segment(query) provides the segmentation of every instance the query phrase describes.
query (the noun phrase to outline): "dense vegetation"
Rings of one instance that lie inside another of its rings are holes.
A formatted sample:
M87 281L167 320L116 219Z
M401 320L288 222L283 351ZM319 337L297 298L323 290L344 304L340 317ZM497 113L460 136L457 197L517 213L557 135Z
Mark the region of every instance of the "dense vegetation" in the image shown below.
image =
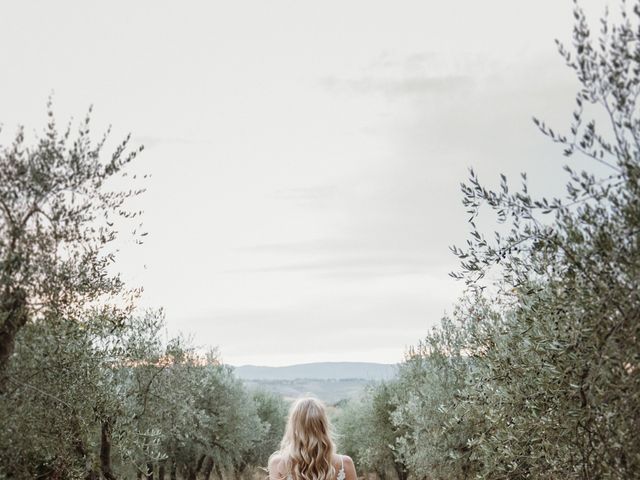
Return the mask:
M565 155L586 163L584 169L566 167L568 179L565 197L535 199L528 193L525 174L521 188L514 191L504 176L497 192L484 187L473 171L463 188L463 200L470 214L471 236L465 248L452 248L461 261L461 270L454 275L467 283L469 289L452 314L410 351L396 381L376 388L339 421L343 447L354 454L362 470L390 472L394 463L400 463L419 479L475 478L493 479L542 478L554 479L637 478L640 469L640 121L637 100L640 93L640 1L631 12L625 4L619 20L602 19L599 38L593 38L583 12L576 7L572 51L559 44L560 52L581 84L569 133L561 134L535 119L540 131L562 147ZM501 228L488 239L475 224L482 206L495 213Z
M279 397L259 391L249 393L228 367L220 364L214 351L202 358L180 339L162 341L162 318L151 313L143 317L129 319L114 332L111 323L98 318L85 322L59 320L55 324L29 323L22 332L8 372L9 388L1 398L0 437L0 462L3 474L10 478L120 478L133 474L177 478L195 478L199 471L207 479L214 470L242 474L250 467L265 465L269 454L276 449L284 426L285 404Z
M240 475L255 466L266 465L268 455L276 449L284 427L286 405L281 398L261 391L249 392L213 352L203 357L181 338L164 339L161 312L133 315L137 290L128 289L113 271L117 231L135 221L136 241L145 236L138 221L139 212L127 210L127 202L143 190L116 190L115 174L126 174L126 168L140 150L126 154L128 138L105 160L102 152L107 136L96 143L91 142L88 115L74 138L70 128L59 134L49 105L49 125L34 146L27 146L22 129L0 155L0 478L122 478L134 475L161 478L195 478L198 473L207 478L214 473L229 472Z
M471 232L466 248L452 248L462 263L456 275L469 287L452 314L409 351L396 379L375 386L340 409L336 420L340 449L354 457L361 472L372 472L384 479L635 478L640 470L640 288L640 122L637 99L640 94L640 2L616 20L603 19L599 39L593 39L583 12L576 7L572 50L560 45L560 52L581 84L568 134L561 134L536 119L541 132L560 145L566 156L586 159L585 168L566 167L568 182L565 196L549 199L531 197L525 180L515 191L504 176L497 192L484 187L474 172L463 186L464 203L469 209ZM261 391L249 392L213 351L203 357L183 338L164 338L162 312L133 313L138 290L126 288L114 269L114 241L126 222L134 222L137 242L144 238L136 212L125 207L142 189L115 189L139 150L129 151L127 138L105 159L105 138L92 142L88 116L75 136L69 128L60 133L51 114L45 134L29 147L21 129L10 146L0 151L0 478L209 478L223 473L240 476L263 464L276 448L284 427L285 403L280 397ZM489 240L476 224L482 207L494 212L501 227Z

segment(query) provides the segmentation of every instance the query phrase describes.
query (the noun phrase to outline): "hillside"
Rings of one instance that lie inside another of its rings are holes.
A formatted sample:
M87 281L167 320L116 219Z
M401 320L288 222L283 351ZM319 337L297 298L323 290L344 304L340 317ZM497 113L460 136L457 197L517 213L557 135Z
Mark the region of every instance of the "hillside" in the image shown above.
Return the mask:
M375 380L386 380L395 377L395 365L365 362L319 362L315 363L299 364L289 366L277 367L246 365L233 368L235 373L239 378L246 380L267 380L328 379L339 380L352 379Z
M234 368L235 375L242 379L247 386L252 389L260 388L276 393L289 400L305 395L311 394L330 404L335 404L342 400L358 396L368 384L391 379L396 375L396 365L361 362L319 362L279 367L273 367L246 365Z

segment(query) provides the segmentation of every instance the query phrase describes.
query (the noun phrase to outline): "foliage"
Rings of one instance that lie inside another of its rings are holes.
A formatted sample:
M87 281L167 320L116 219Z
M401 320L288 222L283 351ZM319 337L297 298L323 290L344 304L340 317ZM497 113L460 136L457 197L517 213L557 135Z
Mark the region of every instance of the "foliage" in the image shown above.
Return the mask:
M104 443L100 438L102 427L108 423L111 430L114 426L115 418L123 416L127 406L127 398L131 393L127 384L120 383L119 369L131 362L130 352L123 348L123 341L110 332L113 326L109 320L98 317L86 323L60 319L54 326L49 322L28 323L18 337L17 347L9 368L10 389L1 397L2 425L0 436L1 451L5 454L1 462L5 473L18 477L45 476L67 475L78 476L110 467L110 463L101 465ZM137 448L142 439L123 423L113 433L119 440L120 452L124 455ZM150 315L144 318L128 320L124 328L131 335L147 328L151 322L157 323L157 317Z
M529 193L524 173L522 189L513 191L504 175L497 191L484 188L474 171L462 189L472 228L467 247L452 249L461 261L461 271L453 275L469 284L469 292L452 319L447 319L410 355L401 372L402 393L399 397L394 421L410 430L399 443L401 454L419 477L437 478L633 478L640 469L640 388L638 339L640 331L640 121L636 102L640 91L640 2L629 12L624 2L618 23L604 17L599 38L594 41L582 10L575 6L574 53L559 44L560 52L581 82L569 134L561 134L536 119L535 123L545 135L563 146L565 156L581 156L594 163L591 170L565 167L569 177L565 197L536 199ZM489 241L475 224L481 207L488 207L507 228ZM605 126L596 127L596 119L606 118Z
M250 394L232 374L232 370L219 362L215 351L202 358L181 338L162 340L163 317L156 311L143 316L130 318L118 329L111 331L111 322L97 318L85 325L74 321L61 322L53 329L49 322L29 323L21 332L10 367L11 389L0 398L0 476L27 478L39 475L45 478L96 478L100 475L107 479L157 471L161 477L170 469L192 479L200 472L209 477L214 467L219 471L242 471L248 467L264 464L276 438L281 437L284 426L284 402L267 394Z
M288 406L282 396L270 392L262 389L258 389L250 393L256 408L256 412L264 428L264 433L260 441L255 443L245 454L242 463L247 466L251 465L255 466L266 467L270 456L274 452L279 449L281 440L284 434L288 410Z
M393 382L382 383L369 385L363 397L359 399L354 399L347 403L337 420L339 446L342 451L352 457L361 471L373 471L383 480L387 477L387 471L394 471L400 480L405 480L407 473L407 469L402 460L397 456L395 446L402 433L400 428L392 422L392 416L395 406L392 399L399 386Z
M399 369L398 384L393 401L395 408L392 414L393 422L406 433L397 440L397 453L407 464L410 471L421 478L468 478L478 468L469 448L468 441L472 433L484 430L484 417L472 408L460 409L460 402L468 380L474 372L474 362L469 359L468 340L473 324L467 321L466 311L461 303L455 310L452 318L444 318L439 326L415 347L411 348L405 361Z
M116 190L119 175L140 150L127 154L128 136L106 161L100 155L107 140L106 134L97 144L91 143L88 115L75 138L68 129L59 135L49 104L49 125L33 147L27 145L21 128L11 146L0 152L0 478L63 478L108 479L147 475L194 478L201 473L208 479L212 472L241 471L265 461L263 448L270 448L283 427L282 405L276 399L248 392L227 366L222 365L215 350L201 356L184 338L165 339L162 311L133 315L137 290L128 290L117 274L112 274L115 255L111 245L124 223L116 218L137 221L140 212L128 211L124 203L142 190Z
M116 218L135 219L140 213L126 209L126 199L141 193L142 189L120 190L113 188L113 178L124 170L143 148L128 153L129 136L125 138L106 161L102 152L108 137L108 131L96 144L90 138L90 112L81 124L76 135L72 135L71 125L60 135L49 102L48 109L49 121L43 136L36 138L35 145L27 145L23 128L19 129L11 145L0 150L0 392L6 382L5 371L14 346L16 335L29 320L55 321L60 318L83 320L86 306L98 303L103 310L109 310L111 321L117 324L130 312L130 298L137 292L127 291L119 276L109 269L116 258L106 247L117 237Z
M503 175L498 191L485 188L474 171L463 187L463 201L469 210L471 230L466 248L452 248L461 261L461 271L453 273L470 287L454 311L409 352L396 380L371 387L361 400L349 402L337 421L341 450L355 458L360 469L383 476L392 469L401 480L409 473L423 479L468 478L498 479L527 478L556 479L633 478L640 469L640 127L637 99L640 93L640 1L630 13L625 3L619 20L602 19L599 39L593 39L585 16L576 5L572 52L560 44L559 50L581 85L568 134L559 133L537 119L534 123L569 156L586 157L593 169L568 167L567 195L551 199L533 197L522 174L523 186L515 191ZM249 393L213 351L202 357L183 338L164 339L161 312L131 315L132 302L113 302L127 293L119 277L107 274L114 258L105 248L116 237L113 215L138 216L124 210L124 200L138 191L112 192L104 187L136 154L125 154L127 140L119 146L109 162L99 160L104 141L90 144L87 119L73 142L69 130L60 136L53 121L35 147L25 147L22 130L0 160L0 478L113 478L136 475L205 478L226 470L240 475L252 466L263 465L283 432L285 407L282 400L262 392ZM481 209L489 207L502 229L488 240L476 223Z
M58 133L50 103L48 109L49 122L43 136L32 146L26 144L24 129L20 128L11 146L0 153L0 374L0 385L3 427L1 439L4 453L3 469L17 476L73 474L80 472L94 472L99 461L90 454L96 443L96 429L122 408L123 388L116 384L115 364L130 361L118 335L143 330L148 326L133 325L129 317L137 290L127 290L117 274L110 273L116 256L106 248L117 236L116 218L134 219L140 214L126 209L125 200L141 193L142 189L120 190L114 188L114 180L143 148L127 154L128 136L105 161L102 154L109 132L94 144L90 137L90 111L74 137L70 123L64 133Z

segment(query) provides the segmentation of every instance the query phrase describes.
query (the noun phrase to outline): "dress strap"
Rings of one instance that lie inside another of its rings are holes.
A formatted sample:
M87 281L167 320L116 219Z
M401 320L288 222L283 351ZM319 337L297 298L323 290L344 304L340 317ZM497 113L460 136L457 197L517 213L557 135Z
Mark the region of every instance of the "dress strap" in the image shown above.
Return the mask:
M344 470L344 459L343 455L340 455L341 462L341 466L340 470L337 475L337 480L345 480L346 474Z

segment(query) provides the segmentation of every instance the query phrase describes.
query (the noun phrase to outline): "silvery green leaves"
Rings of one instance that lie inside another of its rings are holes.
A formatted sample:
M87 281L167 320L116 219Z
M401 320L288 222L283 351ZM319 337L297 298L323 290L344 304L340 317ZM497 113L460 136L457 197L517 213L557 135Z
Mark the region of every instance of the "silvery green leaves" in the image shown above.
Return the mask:
M115 260L115 252L108 246L117 237L116 218L125 218L136 223L141 212L127 210L127 200L141 193L143 188L116 188L114 181L143 148L129 149L129 136L116 145L112 154L103 153L108 132L95 141L91 139L90 121L92 109L74 130L71 124L59 132L50 101L47 110L47 124L43 133L28 141L24 129L19 128L11 144L0 148L0 391L6 383L5 373L18 331L29 321L47 321L61 317L83 321L89 309L97 308L109 313L109 317L115 326L131 311L136 290L126 288L118 274L111 268Z
M603 18L598 38L594 38L584 14L576 4L572 47L559 46L560 52L581 83L567 133L534 118L538 130L560 146L559 153L571 157L571 165L566 166L567 190L553 198L536 198L529 190L525 173L518 189L503 175L496 190L485 187L474 169L461 187L470 227L467 244L451 250L460 258L460 269L452 275L465 281L469 289L448 317L411 350L400 370L399 387L388 409L395 425L406 430L396 441L396 454L418 478L467 478L606 479L635 478L640 470L640 342L640 129L638 99L640 92L640 1L631 5L621 2L621 13ZM492 214L496 224L487 233L478 220L482 209Z

